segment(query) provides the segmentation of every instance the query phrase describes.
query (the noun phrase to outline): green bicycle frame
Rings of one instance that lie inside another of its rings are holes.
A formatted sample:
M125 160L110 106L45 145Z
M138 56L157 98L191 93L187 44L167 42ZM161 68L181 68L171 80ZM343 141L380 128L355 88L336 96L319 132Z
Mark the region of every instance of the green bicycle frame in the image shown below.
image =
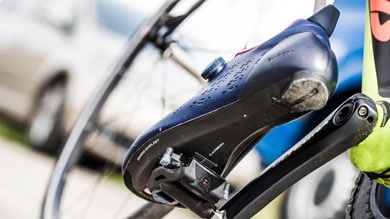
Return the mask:
M378 113L378 121L374 130L364 141L349 150L350 158L353 164L360 170L377 176L375 181L390 187L390 125L388 121L390 112L390 20L386 19L390 16L390 2L386 0L367 0L366 11L365 36L364 45L363 68L362 93L368 95L376 102Z

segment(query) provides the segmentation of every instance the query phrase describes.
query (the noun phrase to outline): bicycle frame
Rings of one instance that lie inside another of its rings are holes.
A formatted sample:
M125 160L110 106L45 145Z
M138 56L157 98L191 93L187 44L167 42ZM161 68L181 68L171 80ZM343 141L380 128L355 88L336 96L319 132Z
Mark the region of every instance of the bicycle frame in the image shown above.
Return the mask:
M269 166L256 178L235 194L234 196L227 200L219 210L215 207L194 205L191 209L196 213L202 214L202 212L213 212L215 218L248 218L252 216L264 207L277 196L306 175L365 139L373 130L377 119L377 112L374 101L365 95L356 94L347 100L338 107L317 126L300 141Z
M223 218L248 218L252 216L264 207L277 196L303 177L350 148L358 144L369 136L372 132L378 119L376 104L371 98L362 94L355 94L333 110L326 118L302 139L269 166L258 176L227 200L219 208L215 205L199 205L195 203L188 208L199 215L203 215L202 212L208 212L210 217ZM175 53L174 48L169 49L172 43L168 37L184 19L205 1L199 0L184 15L171 18L168 14L180 0L172 0L163 5L156 15L146 24L147 30L139 30L128 46L126 55L104 82L95 96L88 104L76 123L65 145L58 162L60 164L55 167L53 175L58 172L67 173L75 161L73 154L79 154L80 147L75 147L78 143L79 139L86 135L86 127L93 122L104 101L120 79L131 65L137 53L148 40L154 42L155 46L161 48L161 51L167 51L177 63L195 76L197 72ZM57 206L43 206L42 218L57 218L56 213L49 210L58 208L59 204L56 200L62 191L63 182L57 182L54 177L51 183L60 187L50 186L45 199L53 199L49 202Z
M381 1L367 1L367 8L372 8L367 12L366 23L365 48L363 72L363 86L362 91L371 97L365 100L370 102L372 112L378 120L374 122L366 120L371 126L359 127L361 124L355 123L357 126L351 125L353 120L357 118L353 116L345 123L345 127L351 126L343 131L334 127L329 132L323 125L328 123L330 118L328 117L303 139L299 142L272 164L258 177L240 191L228 201L221 209L226 211L227 218L247 218L251 216L273 199L282 191L297 181L303 175L310 172L312 167L316 166L315 162L320 162L336 154L347 150L353 147L351 151L360 149L354 146L361 144L369 144L376 143L373 141L365 143L366 139L375 128L382 128L386 126L388 119L388 105L384 104L389 97L388 88L388 68L384 67L388 63L383 61L388 55L387 49L389 44L387 32L384 32L384 22L379 25L378 20L372 21L373 17L378 16L375 13L383 12L385 3L381 3ZM346 106L344 102L330 117L337 118L337 111L341 111ZM310 147L305 148L304 144L312 138L316 139ZM352 114L359 115L365 114L365 110L357 110ZM315 135L319 133L324 130L323 136L317 138ZM320 149L323 142L327 149ZM315 150L316 147L317 151L310 155L310 150ZM381 177L388 178L388 172L387 175L382 174ZM367 168L360 163L362 169ZM355 139L348 142L347 138ZM376 109L375 104L381 106ZM382 6L381 11L377 8ZM240 212L247 212L245 215ZM360 133L361 130L366 133ZM297 161L293 161L296 157Z
M310 132L300 141L269 166L257 177L225 202L219 210L216 206L204 205L197 202L188 201L186 206L199 215L220 218L248 218L252 216L264 207L278 195L286 189L311 172L363 140L371 133L377 120L377 112L375 104L368 96L357 94L351 97L338 107L316 127ZM185 200L190 198L188 198L169 187L161 188L168 194L173 193Z
M351 157L354 165L362 171L369 173L370 176L381 175L377 180L382 183L389 185L388 178L388 168L390 164L384 155L389 156L388 151L388 146L389 142L380 139L388 139L388 135L390 128L388 121L389 117L388 113L389 109L390 90L388 69L389 49L389 33L386 27L389 21L382 21L381 17L389 14L389 2L380 0L367 0L366 19L366 27L364 47L363 82L362 83L362 93L366 94L373 98L378 106L378 111L380 112L381 120L376 126L376 136L371 136L356 147L350 150ZM363 159L360 154L368 153L373 159ZM375 151L371 148L375 145ZM383 175L378 173L383 171ZM380 163L377 158L381 159Z

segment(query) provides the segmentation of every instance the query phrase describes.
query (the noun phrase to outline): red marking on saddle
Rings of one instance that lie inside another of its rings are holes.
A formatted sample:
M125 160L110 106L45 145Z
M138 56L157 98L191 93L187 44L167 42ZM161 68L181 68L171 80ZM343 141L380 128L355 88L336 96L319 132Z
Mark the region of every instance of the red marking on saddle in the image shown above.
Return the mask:
M251 47L253 48L246 49L236 53L234 57L236 57L245 53L255 48L256 47ZM302 20L304 19L296 19L296 20L292 22L289 26L291 26L297 22Z

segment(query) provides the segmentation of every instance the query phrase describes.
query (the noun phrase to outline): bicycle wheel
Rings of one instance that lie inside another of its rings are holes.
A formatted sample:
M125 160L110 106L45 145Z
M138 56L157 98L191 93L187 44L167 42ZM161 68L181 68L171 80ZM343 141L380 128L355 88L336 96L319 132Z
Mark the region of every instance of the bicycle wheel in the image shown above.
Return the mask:
M349 162L347 154L344 153L323 166L319 168L309 175L304 178L289 189L283 204L283 218L287 219L298 218L305 219L303 218L332 219L340 219L345 218L345 209L347 205L351 190L353 189L354 185L353 181L359 173Z
M216 53L225 54L243 49L246 43L233 43L242 41L248 37L242 32L234 37L239 40L232 40L227 37L228 47L220 43L213 47L208 44L200 44L198 31L204 26L204 19L215 18L214 10L218 5L212 2L209 10L202 9L201 13L195 14L191 13L204 1L198 1L183 14L179 1L168 1L143 25L130 41L125 53L124 57L104 81L79 117L66 142L59 158L55 166L46 191L41 214L42 218L80 218L122 218L128 215L145 202L131 195L118 180L120 174L119 169L124 153L135 137L163 116L179 106L190 97L200 88L199 74L191 68L216 55ZM84 151L105 160L104 164L97 169L98 174L92 173L83 166L79 167L76 163ZM234 5L219 6L220 13L219 21L224 18L238 3ZM177 49L191 57L189 65L181 54L177 53ZM217 31L226 29L221 23ZM175 30L183 20L184 24ZM195 57L202 57L199 63ZM196 17L206 17L197 21ZM190 13L192 19L186 19ZM222 32L212 37L221 36ZM246 20L249 15L243 14ZM175 33L175 40L171 39ZM209 22L212 27L214 22ZM190 213L185 217L191 217Z
M385 219L390 218L390 210L389 189L371 180L366 176L364 174L360 174L355 183L356 183L354 190L352 192L346 212L347 216L346 218L353 219L368 219L366 218L375 219Z

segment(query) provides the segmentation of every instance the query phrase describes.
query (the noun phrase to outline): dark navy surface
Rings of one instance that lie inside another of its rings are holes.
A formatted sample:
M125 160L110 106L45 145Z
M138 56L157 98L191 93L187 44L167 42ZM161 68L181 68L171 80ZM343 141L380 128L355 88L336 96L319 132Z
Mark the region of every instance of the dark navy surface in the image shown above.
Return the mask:
M264 55L277 44L289 37L300 33L307 32L313 33L326 47L330 46L326 32L319 26L308 20L299 20L282 32L263 44L237 56L232 60L226 63L221 71L210 79L205 87L197 95L175 111L168 115L152 127L139 137L135 141L126 154L123 169L126 166L128 161L134 152L144 143L149 139L159 133L182 123L186 122L230 104L244 97L241 95L249 96L252 90L260 90L257 88L247 87L247 78L251 76L252 71ZM263 87L268 84L257 84L249 83L253 86Z
M333 106L337 106L346 99L355 93L360 92L361 88L363 55L364 27L365 21L365 0L336 0L335 5L340 11L340 15L338 23L334 32L331 37L332 49L336 49L336 54L339 71L338 83L336 91L326 107L322 110L311 114L291 122L275 128L270 132L257 144L256 149L261 155L263 165L267 166L280 156L303 137L323 119L331 112ZM342 53L342 55L338 55L337 52Z

